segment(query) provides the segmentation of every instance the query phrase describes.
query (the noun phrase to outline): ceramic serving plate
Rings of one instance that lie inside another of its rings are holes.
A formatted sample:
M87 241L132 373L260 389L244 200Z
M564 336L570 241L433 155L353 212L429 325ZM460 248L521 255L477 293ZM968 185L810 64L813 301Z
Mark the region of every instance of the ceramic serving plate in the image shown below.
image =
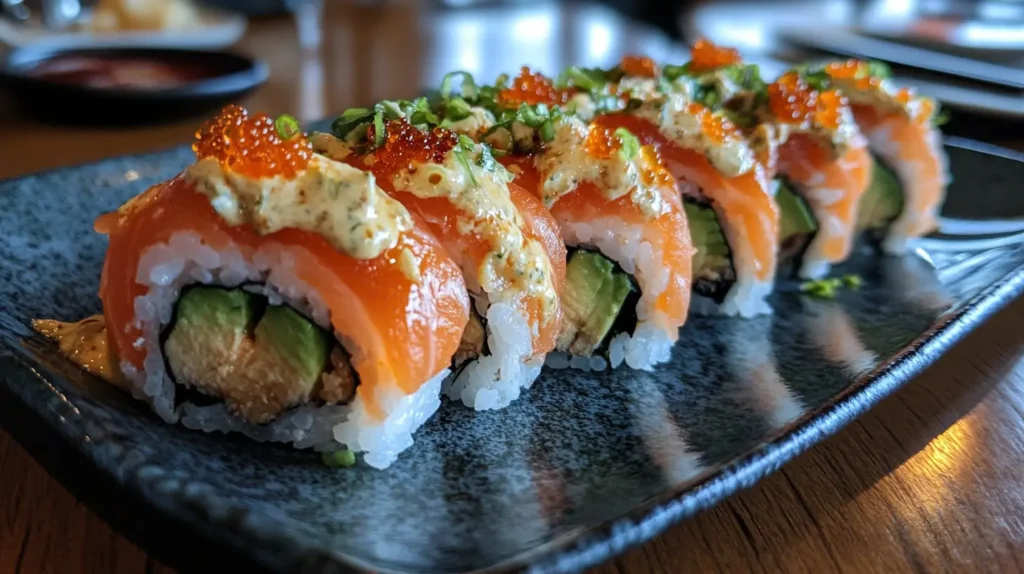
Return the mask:
M860 253L837 272L862 275L862 289L842 291L834 301L801 296L795 282L783 282L773 297L775 313L752 321L694 316L683 330L670 362L652 373L625 370L599 374L548 370L524 397L504 411L477 413L448 402L416 436L416 444L384 473L362 465L347 469L325 468L314 454L169 426L122 394L81 372L29 328L31 318L77 319L101 310L96 293L106 239L91 230L94 217L184 167L191 157L187 149L116 159L0 183L0 398L60 438L34 448L40 456L54 451L72 453L127 500L142 500L142 510L184 526L221 553L284 572L365 570L416 572L529 569L534 572L574 572L652 537L670 525L751 484L857 416L913 376L1024 287L1024 246L1017 241L1024 204L1018 185L1024 178L1024 162L1005 151L954 141L949 146L954 180L944 215L947 234L926 242L919 255L893 260ZM73 483L84 474L72 472L64 480Z

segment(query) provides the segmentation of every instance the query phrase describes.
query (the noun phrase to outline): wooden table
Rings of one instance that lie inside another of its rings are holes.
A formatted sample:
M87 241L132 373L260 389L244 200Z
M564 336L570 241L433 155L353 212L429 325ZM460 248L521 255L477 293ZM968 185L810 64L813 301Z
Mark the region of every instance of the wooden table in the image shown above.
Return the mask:
M919 378L829 440L807 452L764 481L599 568L594 572L767 571L805 572L1024 571L1024 329L1024 300L1017 301L967 338ZM487 77L540 53L549 68L588 58L609 61L622 52L666 50L661 40L645 40L627 29L600 27L608 15L560 8L431 16L415 5L360 7L329 1L326 32L320 57L301 57L291 19L254 22L239 49L268 60L272 79L247 104L272 113L289 112L308 120L380 98L409 97L449 68L481 69ZM171 570L117 533L77 500L5 433L0 430L0 573L70 572L135 573ZM0 103L0 178L126 153L156 149L186 141L197 125L195 120L157 127L110 130L41 126ZM578 43L596 30L605 30L604 43L596 48ZM511 30L518 30L520 44L508 44Z

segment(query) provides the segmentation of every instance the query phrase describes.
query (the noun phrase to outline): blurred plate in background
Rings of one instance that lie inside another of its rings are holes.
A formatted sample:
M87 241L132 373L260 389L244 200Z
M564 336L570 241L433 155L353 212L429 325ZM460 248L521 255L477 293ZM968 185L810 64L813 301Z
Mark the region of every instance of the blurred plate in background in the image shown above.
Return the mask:
M204 114L244 97L266 81L269 73L264 63L241 56L223 52L162 49L134 49L100 48L64 50L47 47L25 47L10 52L0 71L0 86L12 94L23 110L42 120L83 125L125 125L166 121Z
M60 30L49 29L36 20L21 22L0 18L0 42L14 47L30 46L52 48L170 48L193 49L219 49L234 45L243 35L247 26L247 19L240 14L207 8L200 8L200 26L182 29L147 30L95 33L88 28L88 14L71 28Z

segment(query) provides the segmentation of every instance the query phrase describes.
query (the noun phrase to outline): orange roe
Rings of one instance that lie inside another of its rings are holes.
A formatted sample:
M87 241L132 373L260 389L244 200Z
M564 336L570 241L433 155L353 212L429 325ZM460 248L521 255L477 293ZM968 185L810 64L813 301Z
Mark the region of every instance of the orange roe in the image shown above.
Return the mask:
M691 50L691 56L690 69L695 72L707 72L741 62L741 58L737 49L719 47L707 40L703 39L699 39L695 44Z
M846 60L848 61L831 63L825 67L825 71L828 76L835 80L846 80L851 82L855 90L865 91L879 88L882 82L881 78L870 76L867 63L859 60Z
M415 163L442 163L446 155L459 144L459 137L455 132L436 126L430 132L421 130L413 126L404 118L389 120L385 125L385 138L383 144L375 150L372 168L375 174L387 174L402 170L415 171ZM376 139L372 124L367 134L370 141Z
M622 144L620 140L614 133L614 128L598 123L593 123L590 127L586 140L584 142L584 149L588 155L597 159L608 159L621 148Z
M498 97L498 103L505 107L517 107L523 103L531 105L542 104L556 105L566 103L574 93L572 89L561 90L555 87L550 79L538 73L531 72L530 68L523 66L518 77L514 78L510 87L499 92Z
M676 180L672 175L663 161L657 149L654 145L644 145L640 151L640 156L646 168L641 171L640 176L644 184L649 187L667 187L674 188Z
M628 56L623 57L620 63L621 70L628 76L645 77L656 77L658 74L658 69L656 64L651 58L639 56Z
M726 139L736 135L739 129L730 121L726 118L714 113L706 107L697 103L690 103L687 108L687 112L700 120L702 133L707 136L716 144L720 144Z
M280 176L290 179L295 177L307 167L313 154L311 145L302 132L286 140L280 137L274 125L274 120L265 114L250 115L246 109L237 105L229 105L215 118L205 123L196 133L192 148L198 160L214 157L225 168L240 174L255 178Z
M812 123L831 130L838 129L841 118L841 109L848 104L846 99L834 90L819 91L812 89L795 71L786 74L768 87L769 107L773 116L780 122L801 125Z

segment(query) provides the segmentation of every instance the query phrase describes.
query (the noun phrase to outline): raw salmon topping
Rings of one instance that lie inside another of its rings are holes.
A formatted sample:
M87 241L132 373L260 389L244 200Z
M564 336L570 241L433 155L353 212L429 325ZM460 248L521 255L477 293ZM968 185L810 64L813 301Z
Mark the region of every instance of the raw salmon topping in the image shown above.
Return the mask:
M402 170L415 171L415 163L443 163L447 154L459 144L459 135L445 128L435 127L429 131L421 130L411 125L407 120L401 118L389 121L385 125L385 135L383 144L376 149L374 156L374 171L378 173L391 173ZM372 124L368 132L368 138L371 142L376 138Z
M625 74L629 76L650 77L655 77L659 74L657 66L651 58L638 56L624 56L620 63L620 67Z
M699 39L692 48L691 55L690 69L695 72L706 72L713 71L719 68L739 63L742 60L737 49L720 47L705 39Z
M290 180L307 167L313 154L311 146L305 135L299 132L284 140L275 125L275 121L265 114L250 115L246 109L237 105L229 105L217 117L203 125L196 133L192 148L198 160L215 157L227 170L255 178L280 176Z
M799 124L812 123L831 130L836 130L840 126L842 108L848 104L845 98L834 90L814 90L796 72L789 72L768 87L769 105L772 115L782 123Z
M552 105L567 103L574 93L574 89L557 89L550 79L538 73L532 72L529 68L524 66L517 77L513 79L511 87L501 90L498 95L498 102L501 106L514 108L523 103L533 105L542 103Z

